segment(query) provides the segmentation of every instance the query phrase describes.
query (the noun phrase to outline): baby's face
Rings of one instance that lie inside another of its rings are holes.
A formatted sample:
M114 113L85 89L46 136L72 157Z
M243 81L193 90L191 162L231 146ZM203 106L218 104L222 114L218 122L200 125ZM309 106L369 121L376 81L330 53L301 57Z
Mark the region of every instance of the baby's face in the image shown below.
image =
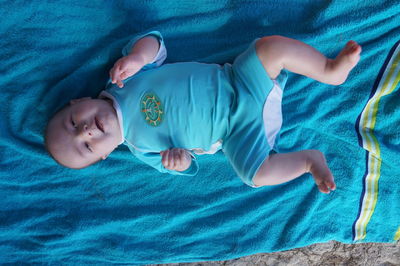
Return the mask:
M57 162L65 166L71 168L83 168L92 164L101 159L105 159L118 145L122 139L118 118L115 110L109 101L102 99L80 98L82 99L72 100L69 105L57 113L50 121L47 129L46 136L47 148Z

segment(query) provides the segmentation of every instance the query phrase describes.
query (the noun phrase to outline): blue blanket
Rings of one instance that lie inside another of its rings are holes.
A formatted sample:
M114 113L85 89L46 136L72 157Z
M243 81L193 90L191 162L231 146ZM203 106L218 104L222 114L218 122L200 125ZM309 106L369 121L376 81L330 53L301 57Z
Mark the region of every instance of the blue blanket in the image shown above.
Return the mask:
M258 253L285 250L331 240L347 243L364 242L392 242L400 239L400 137L399 56L395 48L400 35L400 5L398 1L304 1L163 1L17 1L2 1L0 9L0 83L2 94L0 108L0 227L0 261L4 263L133 264L222 260ZM283 185L256 189L243 185L222 154L199 156L200 173L194 177L173 176L159 173L134 158L126 147L120 147L105 161L83 170L73 170L60 167L46 153L43 143L43 130L52 113L71 99L86 96L96 97L107 81L109 69L120 56L121 49L132 36L157 29L163 34L169 55L166 62L193 61L221 63L230 62L257 37L278 34L302 40L331 57L335 56L350 38L363 46L362 59L345 84L337 87L318 83L306 77L290 74L284 93L283 106L284 119L279 149L283 152L312 148L324 151L337 183L337 190L329 195L321 194L308 174Z

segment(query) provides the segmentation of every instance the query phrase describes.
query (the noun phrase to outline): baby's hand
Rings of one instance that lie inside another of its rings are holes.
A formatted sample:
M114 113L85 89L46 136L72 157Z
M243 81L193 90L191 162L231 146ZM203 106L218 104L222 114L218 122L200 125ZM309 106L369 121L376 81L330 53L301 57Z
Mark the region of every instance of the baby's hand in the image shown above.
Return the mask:
M175 148L163 151L160 152L160 153L162 157L162 163L164 167L170 170L180 171L181 172L186 170L190 167L191 163L191 156L188 151L184 149Z
M310 163L309 167L309 171L312 175L319 189L323 193L330 193L330 191L336 189L336 185L334 181L334 178L327 164L323 153L317 150L308 150L309 154L309 161Z
M136 73L144 66L144 62L143 58L136 54L130 54L127 56L125 56L121 58L114 64L113 68L109 72L111 80L113 84L117 84L121 89L124 85L122 81L127 78L132 76Z

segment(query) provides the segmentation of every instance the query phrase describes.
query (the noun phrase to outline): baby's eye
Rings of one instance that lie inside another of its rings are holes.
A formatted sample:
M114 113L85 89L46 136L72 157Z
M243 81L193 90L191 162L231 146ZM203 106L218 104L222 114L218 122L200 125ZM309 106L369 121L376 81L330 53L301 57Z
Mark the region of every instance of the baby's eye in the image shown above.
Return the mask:
M91 152L93 152L91 148L88 143L85 143L86 148Z
M76 128L77 127L75 123L71 117L71 123L74 128Z

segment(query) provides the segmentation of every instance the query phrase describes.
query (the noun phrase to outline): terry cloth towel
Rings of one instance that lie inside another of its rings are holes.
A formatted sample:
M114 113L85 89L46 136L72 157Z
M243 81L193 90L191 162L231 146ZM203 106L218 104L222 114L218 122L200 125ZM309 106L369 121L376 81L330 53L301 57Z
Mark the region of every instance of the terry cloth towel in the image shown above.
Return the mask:
M136 264L224 260L262 252L280 251L332 240L348 243L363 242L394 242L400 237L400 153L398 128L400 116L398 40L400 35L400 7L398 1L304 1L114 1L6 1L0 5L0 81L2 94L0 108L0 226L0 259L1 263L79 264ZM309 174L285 184L257 189L246 186L235 174L222 153L198 156L199 174L193 177L186 177L161 174L133 157L127 148L121 146L105 161L83 170L73 170L60 167L46 153L43 142L44 127L52 113L73 98L98 95L108 79L108 72L119 57L121 50L131 37L157 29L163 34L169 55L166 62L195 61L210 63L232 62L255 38L277 34L297 39L313 46L329 57L334 57L351 38L363 46L362 60L351 73L346 83L340 86L330 86L290 73L283 95L283 122L279 144L280 153L305 149L319 149L324 152L337 182L337 190L327 195L319 192Z

